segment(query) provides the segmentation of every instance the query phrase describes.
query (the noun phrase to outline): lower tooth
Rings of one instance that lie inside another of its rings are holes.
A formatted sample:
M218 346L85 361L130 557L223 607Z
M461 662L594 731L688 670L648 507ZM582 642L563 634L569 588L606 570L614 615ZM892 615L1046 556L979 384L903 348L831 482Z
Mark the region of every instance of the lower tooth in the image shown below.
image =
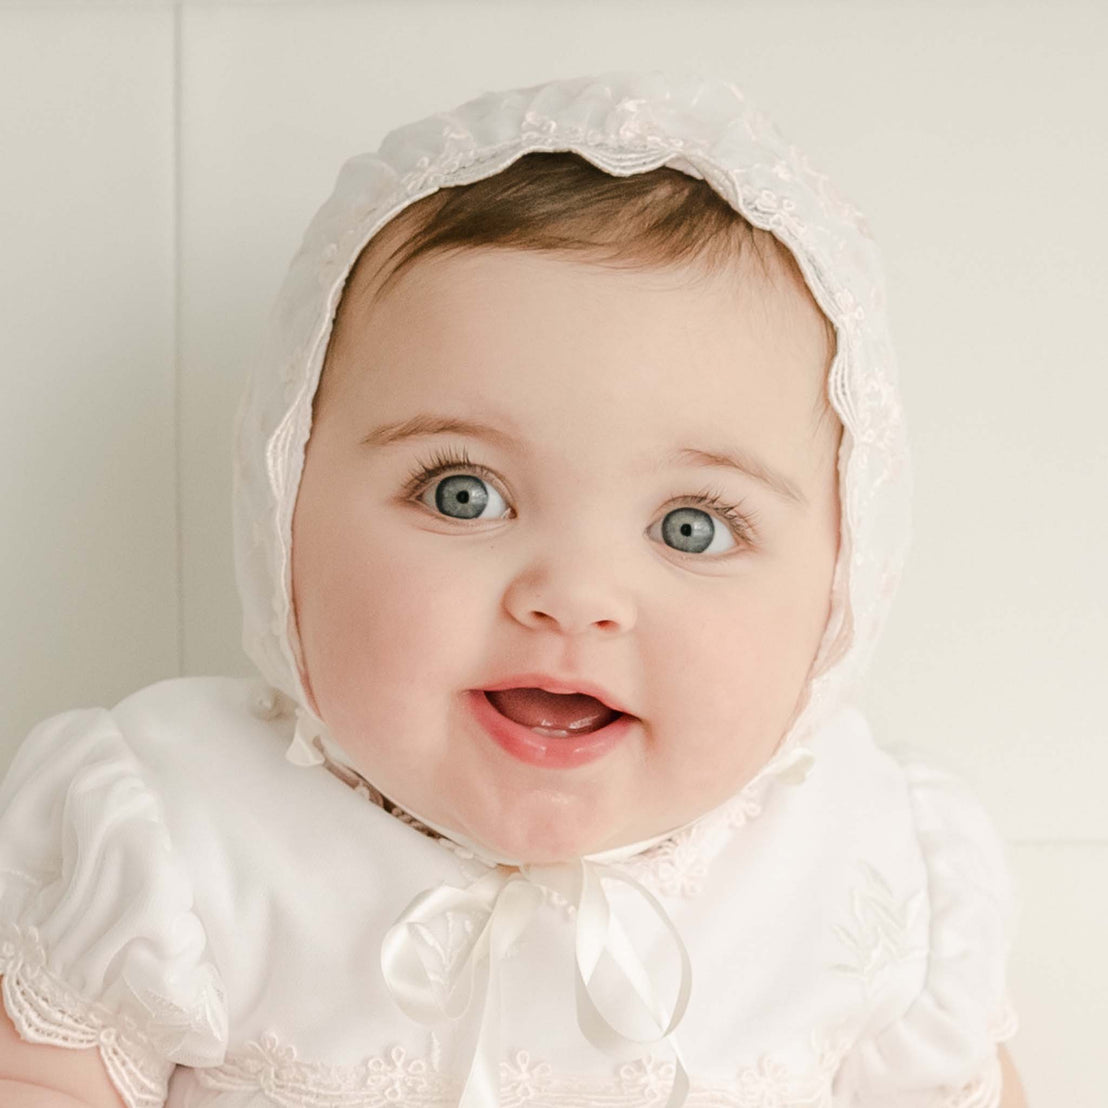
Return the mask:
M530 729L534 732L545 737L568 737L570 732L560 729L553 729L535 726Z

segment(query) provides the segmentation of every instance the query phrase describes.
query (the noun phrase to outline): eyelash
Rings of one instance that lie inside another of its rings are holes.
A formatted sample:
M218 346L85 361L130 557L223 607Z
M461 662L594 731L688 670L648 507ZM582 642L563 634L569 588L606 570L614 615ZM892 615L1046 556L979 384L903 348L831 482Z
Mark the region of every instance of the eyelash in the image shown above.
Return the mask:
M471 460L466 449L462 447L461 451L437 450L428 461L418 463L408 476L404 489L405 498L415 500L435 479L455 470L462 469L491 483L496 483L496 477L489 469ZM738 540L747 545L754 545L757 539L757 513L728 502L720 493L711 488L706 488L697 493L681 499L687 503L697 507L710 509L724 521Z

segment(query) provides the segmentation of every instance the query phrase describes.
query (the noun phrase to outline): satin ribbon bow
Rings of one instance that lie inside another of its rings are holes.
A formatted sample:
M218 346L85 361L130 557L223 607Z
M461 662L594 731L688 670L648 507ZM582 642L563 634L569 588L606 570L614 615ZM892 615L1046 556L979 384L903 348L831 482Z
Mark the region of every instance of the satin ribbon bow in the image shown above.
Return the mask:
M386 933L381 950L382 972L395 1001L408 1016L424 1025L461 1017L477 995L479 1028L473 1057L458 1108L489 1108L499 1103L500 962L507 950L526 929L542 899L541 884L551 888L576 905L576 1009L580 1030L593 1045L609 1054L628 1043L653 1044L667 1039L675 1055L675 1079L665 1108L680 1108L688 1095L689 1079L673 1033L685 1014L691 990L691 963L685 946L662 904L642 885L626 875L584 858L575 862L552 866L497 867L465 890L443 884L417 895ZM601 880L617 880L635 889L666 927L682 966L677 1000L669 1016L655 996L649 974L612 911ZM472 912L484 921L464 958L443 978L433 978L419 953L418 930L451 912ZM599 1010L589 985L603 957L612 960L628 987L619 1006L626 1012L641 1002L660 1031L643 1038L622 1032Z

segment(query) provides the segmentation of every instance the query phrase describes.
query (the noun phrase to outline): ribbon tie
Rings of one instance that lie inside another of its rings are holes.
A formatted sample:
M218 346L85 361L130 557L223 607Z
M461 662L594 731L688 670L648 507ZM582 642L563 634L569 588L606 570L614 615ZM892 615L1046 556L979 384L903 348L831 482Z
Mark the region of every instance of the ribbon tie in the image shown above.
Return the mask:
M539 885L551 888L576 905L576 1009L580 1030L593 1045L610 1054L627 1043L654 1044L667 1039L675 1054L675 1079L665 1108L680 1108L688 1095L689 1079L673 1033L685 1014L691 990L691 963L685 946L662 904L641 884L624 874L586 859L560 865L498 867L465 889L443 884L417 895L386 933L380 956L386 982L399 1007L411 1018L426 1025L460 1017L476 998L479 1022L477 1041L458 1108L488 1108L499 1103L500 962L507 950L526 929L543 897ZM616 880L633 888L664 924L682 966L676 1003L669 1015L657 999L648 972L613 913L601 881ZM418 929L458 911L476 914L482 921L479 932L463 958L442 978L432 977L419 953ZM604 957L614 963L627 987L620 1006L625 1011L641 1003L659 1029L656 1035L641 1037L620 1031L599 1009L590 987L594 973Z

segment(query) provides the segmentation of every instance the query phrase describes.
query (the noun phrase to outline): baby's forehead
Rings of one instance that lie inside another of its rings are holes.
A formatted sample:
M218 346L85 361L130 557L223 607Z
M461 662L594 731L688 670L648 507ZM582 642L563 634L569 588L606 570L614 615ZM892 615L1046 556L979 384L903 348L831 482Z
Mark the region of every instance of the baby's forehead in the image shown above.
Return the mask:
M756 327L759 344L767 349L793 348L810 369L806 371L817 407L824 402L826 376L837 346L834 329L817 305L790 253L783 246L716 262L702 257L664 266L645 265L633 258L617 260L598 254L508 249L517 263L510 268L511 286L506 289L489 278L499 270L481 260L505 254L506 247L460 246L419 255L397 275L394 258L411 240L402 225L387 228L388 234L368 244L351 273L337 315L324 374L344 374L338 363L371 365L371 351L380 323L401 302L409 306L409 333L416 339L423 314L435 311L497 319L498 303L505 321L532 284L538 297L549 282L549 259L570 262L576 279L586 288L602 287L614 332L621 326L620 302L635 302L645 293L658 298L664 311L668 297L694 306L696 316L676 321L690 346L726 341L740 317ZM604 374L604 360L596 359L596 373ZM637 339L628 326L624 341Z
M339 312L346 303L364 312L386 296L413 271L426 271L429 262L447 257L472 256L504 249L537 257L548 256L623 275L629 296L645 285L661 289L728 285L737 302L756 300L763 306L787 313L805 309L823 315L791 251L767 232L761 232L745 250L729 253L702 254L672 259L655 259L637 249L633 239L615 240L604 249L582 246L560 249L531 245L459 243L420 249L419 225L409 214L410 208L391 221L365 246L352 267L340 299ZM829 321L826 329L833 334Z
M697 262L683 268L616 268L576 256L555 258L548 252L469 248L420 258L384 295L348 316L333 349L331 388L342 388L344 399L330 410L360 406L367 413L402 422L417 413L463 413L471 420L496 407L512 414L531 446L544 453L552 437L562 442L569 424L608 426L630 436L619 441L639 452L668 437L679 424L710 429L689 437L726 443L758 421L757 437L777 433L791 441L823 443L824 378L830 354L821 325L823 316L778 275L754 265L757 292L735 290L745 275L710 271ZM589 415L604 410L604 421Z

